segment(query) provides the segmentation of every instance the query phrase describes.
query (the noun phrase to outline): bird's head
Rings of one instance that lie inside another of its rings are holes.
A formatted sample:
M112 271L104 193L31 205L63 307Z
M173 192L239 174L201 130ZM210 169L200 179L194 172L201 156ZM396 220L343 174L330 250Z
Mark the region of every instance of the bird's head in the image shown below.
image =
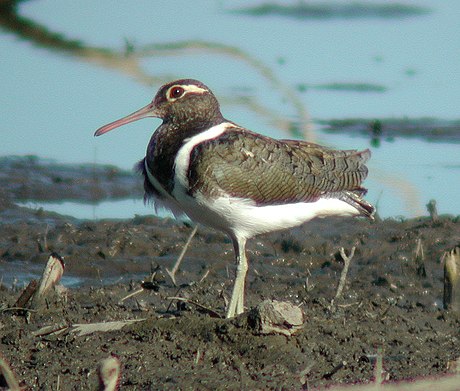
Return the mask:
M101 135L111 130L131 122L148 117L162 118L164 123L170 123L179 124L182 126L195 126L204 127L208 125L212 126L222 120L218 101L208 87L199 81L191 79L181 79L165 84L159 90L151 103L129 115L108 124L100 128L95 132L95 136Z

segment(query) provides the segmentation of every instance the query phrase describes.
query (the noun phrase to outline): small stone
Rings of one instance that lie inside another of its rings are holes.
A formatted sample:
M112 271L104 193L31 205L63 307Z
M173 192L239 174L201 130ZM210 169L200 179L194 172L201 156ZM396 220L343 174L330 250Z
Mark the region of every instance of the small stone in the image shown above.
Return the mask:
M299 307L292 304L292 303L274 300L265 300L252 309L248 315L248 323L258 334L282 334L288 336L290 336L302 328L304 316L303 311Z

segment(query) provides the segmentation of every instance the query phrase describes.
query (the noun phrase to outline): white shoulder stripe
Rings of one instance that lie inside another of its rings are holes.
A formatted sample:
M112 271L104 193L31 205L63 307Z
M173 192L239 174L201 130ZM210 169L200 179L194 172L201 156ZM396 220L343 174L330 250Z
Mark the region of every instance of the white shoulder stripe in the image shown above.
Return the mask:
M224 133L227 129L235 127L233 123L224 122L192 137L184 140L184 143L177 153L175 160L175 176L174 181L175 185L174 190L178 189L179 185L185 192L188 188L188 179L187 175L190 161L190 154L194 147L201 143L218 137ZM174 196L175 196L177 200L176 191L173 191Z

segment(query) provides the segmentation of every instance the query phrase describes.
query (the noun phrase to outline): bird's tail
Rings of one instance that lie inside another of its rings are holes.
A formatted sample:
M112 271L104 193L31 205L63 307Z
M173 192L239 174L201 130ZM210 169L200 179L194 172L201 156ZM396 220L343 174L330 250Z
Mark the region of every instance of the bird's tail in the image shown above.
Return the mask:
M353 191L344 191L340 193L338 198L346 202L353 207L359 211L360 215L367 217L373 220L375 212L375 207L364 199L362 198L367 192L367 190L363 188L358 189Z

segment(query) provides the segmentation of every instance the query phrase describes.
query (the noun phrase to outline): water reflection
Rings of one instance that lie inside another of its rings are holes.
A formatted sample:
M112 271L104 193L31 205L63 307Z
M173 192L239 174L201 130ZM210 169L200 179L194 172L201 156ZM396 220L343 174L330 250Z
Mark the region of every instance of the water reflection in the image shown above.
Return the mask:
M387 2L380 3L360 2L343 3L313 2L310 3L301 1L293 4L283 4L274 2L270 3L264 3L259 5L231 10L235 14L245 14L253 16L267 16L271 15L305 20L308 19L348 19L371 18L399 19L429 14L431 11L429 8L407 4L402 4Z
M152 43L138 47L132 42L125 40L125 50L119 51L108 48L90 46L81 40L67 38L64 33L53 31L29 18L21 17L18 5L24 1L14 0L2 2L0 6L0 25L6 30L40 47L64 54L72 55L80 59L121 73L134 79L139 83L149 86L163 84L165 80L171 80L181 78L177 75L151 75L142 66L142 60L149 58L172 56L182 56L192 53L228 57L248 65L270 84L271 88L279 93L283 99L291 105L296 113L297 122L302 129L302 134L304 138L311 140L315 139L308 110L299 98L296 92L278 78L268 65L238 47L216 42L196 40L178 41L163 43ZM284 117L269 109L254 96L245 96L237 95L230 97L223 97L219 99L224 102L243 105L259 115L271 117L271 121L280 129L288 132L292 124Z
M240 124L274 137L296 137L343 149L373 147L368 182L370 200L394 200L385 206L385 215L410 214L424 210L429 198L438 199L440 210L457 211L459 186L455 178L459 166L458 153L450 144L460 141L459 121L419 118L425 116L456 118L459 86L455 41L458 31L455 1L438 2L427 0L398 10L394 3L382 2L332 2L292 2L274 6L264 17L252 15L249 10L255 2L181 2L182 8L165 2L161 7L147 1L139 2L135 10L131 4L104 2L60 2L0 1L0 25L4 32L1 46L5 53L2 70L4 76L3 99L1 155L32 154L76 165L81 162L108 163L128 170L143 156L152 124L141 124L144 133L118 133L98 144L92 138L93 131L103 123L136 107L139 99L149 100L151 91L166 81L182 76L198 76L218 93L225 113ZM312 123L306 106L314 113L316 132L312 132ZM55 187L64 188L61 174ZM323 8L317 18L313 6ZM180 24L171 22L178 16L182 18ZM357 3L362 9L350 12ZM325 124L325 133L316 130ZM437 143L419 143L421 139Z
M376 147L380 146L380 142L383 138L389 141L393 141L397 138L412 139L419 139L430 142L453 143L455 144L460 143L460 120L443 120L432 118L427 118L413 119L407 118L399 119L393 118L372 120L356 118L351 118L344 120L338 119L324 120L319 122L324 125L323 130L329 133L344 133L352 135L358 135L371 138L371 145Z
M93 203L78 202L74 201L56 202L30 201L17 203L21 206L29 208L38 211L41 209L52 212L55 212L65 216L70 216L78 219L87 220L118 219L128 219L133 218L137 215L146 215L154 213L154 209L149 205L145 205L141 197L135 199L107 200L103 202ZM173 217L172 214L164 210L159 210L154 214L160 217Z

